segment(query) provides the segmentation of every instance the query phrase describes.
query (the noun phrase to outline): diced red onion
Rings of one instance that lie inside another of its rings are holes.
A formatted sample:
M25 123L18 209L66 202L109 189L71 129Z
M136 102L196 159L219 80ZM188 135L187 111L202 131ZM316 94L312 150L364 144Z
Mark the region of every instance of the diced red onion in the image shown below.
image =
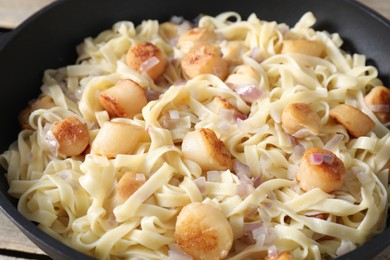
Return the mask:
M254 230L256 230L262 228L264 230L265 227L261 221L258 221L254 222L244 222L243 227L243 234L246 235L252 235Z
M220 109L219 110L219 114L223 120L229 121L233 120L234 111L231 109L226 109L222 108Z
M233 164L233 168L237 176L242 175L247 175L245 176L250 177L251 175L250 173L250 169L248 165L244 164L237 160L235 160Z
M230 124L225 121L220 121L222 122L218 122L218 126L221 131L226 132L230 131L231 129L231 124Z
M207 189L206 188L206 180L204 176L202 176L194 180L194 182L197 186L202 195L206 194Z
M312 153L310 156L310 163L313 165L319 165L323 163L323 154L319 153Z
M264 224L266 224L266 225L270 223L271 222L271 218L267 212L261 207L259 207L258 210L258 212Z
M169 114L171 119L178 119L180 118L179 111L177 110L169 110Z
M135 180L138 182L145 182L146 180L146 179L145 175L141 173L137 173L135 177Z
M287 172L287 179L291 180L295 180L296 173L298 169L298 165L294 164L289 164Z
M301 159L305 151L305 148L301 145L295 145L291 155L291 159L294 161L297 161Z
M184 22L184 18L181 16L172 16L170 20L170 22L177 24L182 24L180 23Z
M160 61L157 57L153 56L152 57L145 61L140 65L140 71L148 71L159 63Z
M291 145L292 146L296 146L297 145L297 141L296 138L291 135L286 133L287 138L289 141Z
M268 255L272 260L272 258L276 258L278 255L278 251L275 245L273 245L269 247L268 250Z
M233 116L234 121L237 122L238 119L242 120L242 121L247 119L248 117L246 115L239 113L235 113Z
M387 104L375 104L371 105L368 105L369 109L374 112L389 112L390 110L390 106Z
M257 47L256 47L252 49L251 50L249 56L253 59L260 63L262 61L261 54L261 48Z
M254 188L257 188L262 182L262 177L260 173L259 175L254 178L254 180L252 177L252 180Z
M307 128L303 128L299 130L293 134L292 135L293 137L298 138L303 138L312 134Z
M219 171L208 171L207 174L207 181L214 182L219 182L223 181L221 179L221 175Z
M51 130L51 126L53 125L50 125L50 127L48 131L46 132L45 141L47 146L54 156L58 157L59 143L58 141ZM47 130L46 127L49 124L46 124L43 131L45 132Z
M243 100L247 102L252 103L259 99L263 96L264 92L260 89L253 85L248 85L240 87L236 89L235 88L236 93L240 95Z
M253 190L254 189L253 186L249 185L250 184L246 184L242 183L244 184L239 184L235 187L237 187L237 195L241 197L242 198L246 198Z
M185 252L173 249L169 249L168 252L168 256L170 260L192 260L193 258L193 257L185 253Z
M328 150L333 150L341 141L344 137L344 135L340 134L336 134L324 145L323 149Z
M148 89L146 93L146 95L147 101L151 101L159 99L159 98L162 93L161 91L150 89Z
M325 163L330 165L333 164L334 158L331 154L326 153L324 154L323 155L323 162L325 162Z

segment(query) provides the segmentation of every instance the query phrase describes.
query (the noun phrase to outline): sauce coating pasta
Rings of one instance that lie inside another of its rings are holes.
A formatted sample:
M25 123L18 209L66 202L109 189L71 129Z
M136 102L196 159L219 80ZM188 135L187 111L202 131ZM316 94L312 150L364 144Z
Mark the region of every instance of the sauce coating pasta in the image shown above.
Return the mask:
M10 195L19 199L18 210L46 233L80 251L100 259L264 259L312 259L335 258L356 248L384 229L387 216L389 193L390 135L389 128L389 91L383 87L375 67L367 65L365 55L348 53L340 49L343 42L339 34L313 30L316 18L309 11L293 26L260 20L254 13L244 20L236 12L226 12L214 17L203 15L196 25L177 17L166 23L148 19L137 25L123 20L94 38L87 38L77 47L78 59L74 65L44 71L41 97L21 114L23 129L15 143L0 156L1 165L6 169ZM65 132L69 121L77 123L78 128ZM45 99L49 105L39 105Z

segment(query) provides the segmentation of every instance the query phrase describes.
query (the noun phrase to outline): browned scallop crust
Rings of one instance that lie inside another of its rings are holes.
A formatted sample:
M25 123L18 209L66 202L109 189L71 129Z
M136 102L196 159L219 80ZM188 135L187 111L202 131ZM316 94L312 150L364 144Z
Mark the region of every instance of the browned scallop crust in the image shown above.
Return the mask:
M51 129L52 132L59 144L58 150L59 152L68 156L75 156L81 154L85 149L88 145L90 140L89 133L87 125L83 123L78 119L74 117L69 117L54 123Z
M200 131L202 136L205 140L208 145L210 153L210 157L214 158L217 160L218 164L223 166L227 169L232 169L233 166L232 157L230 153L227 149L223 141L220 140L213 131L207 128L201 128Z
M207 28L202 28L198 27L190 30L181 35L178 40L178 46L179 48L186 47L186 45L191 45L191 47L203 44L207 44L212 43L216 40L216 36L214 30Z
M221 53L219 48L215 46L208 44L193 47L184 57L181 63L181 66L185 75L189 78L193 78L199 75L204 74L213 74L217 76L222 80L226 78L228 74L228 63L221 57Z
M378 109L383 111L373 111L374 113L377 117L382 123L386 123L390 121L390 89L387 88L383 86L377 86L371 90L369 94L365 96L364 100L368 106L382 106L382 109Z
M111 118L120 117L127 118L131 118L135 115L141 112L143 107L147 104L146 92L139 84L132 80L128 79L118 81L116 85L100 93L99 97L99 101L102 106L107 112Z
M330 151L319 148L314 147L306 150L299 166L298 171L296 178L301 188L306 191L316 187L321 189L325 192L330 193L335 191L341 188L344 182L345 174L345 168L343 163L335 154ZM332 156L333 160L331 164L326 163L316 164L311 163L311 154L328 154Z
M351 136L355 137L359 137L364 135L368 133L375 125L372 119L367 115L358 109L350 105L346 104L340 104L330 110L330 117L337 121L344 126Z
M222 259L227 255L232 245L233 239L233 233L230 224L222 213L222 212L209 205L195 202L184 206L179 215L178 214L174 235L178 245L187 253L191 255L195 259Z
M120 204L124 202L127 199L145 183L145 181L143 180L137 180L136 175L136 173L132 172L126 172L121 178L118 183L117 186L116 190L118 198L118 203Z
M155 57L159 60L158 64L150 68L146 73L154 80L156 80L164 73L168 63L164 55L158 47L151 43L147 42L140 42L130 48L127 54L126 59L127 64L135 70L141 73L143 72L141 65L148 60L153 57Z
M306 128L312 133L317 135L320 131L320 126L321 120L317 113L315 113L309 104L303 103L291 103L283 110L281 119L283 128L288 134L293 134L302 129Z

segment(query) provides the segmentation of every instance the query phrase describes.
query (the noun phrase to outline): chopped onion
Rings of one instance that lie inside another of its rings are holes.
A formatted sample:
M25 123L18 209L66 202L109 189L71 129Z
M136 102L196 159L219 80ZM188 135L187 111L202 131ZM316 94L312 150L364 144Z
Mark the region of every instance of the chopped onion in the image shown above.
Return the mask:
M273 245L269 247L268 250L268 255L271 259L276 258L277 258L278 254L278 251L275 245Z
M177 24L180 24L185 21L183 17L181 16L172 16L170 20L170 22Z
M330 165L333 164L334 158L331 154L329 154L325 153L324 155L323 153L323 162L325 162L325 163Z
M305 148L301 145L296 145L293 150L291 154L290 159L295 162L299 161L302 157L305 151Z
M182 251L173 249L169 249L168 252L168 256L170 260L192 260L193 258L193 257L189 255Z
M202 176L194 180L194 182L197 186L202 195L206 194L207 189L206 188L206 181L205 177Z
M226 109L222 108L220 109L219 110L219 114L223 120L229 121L233 120L234 112L232 109Z
M208 171L207 174L207 181L214 182L219 182L223 181L221 179L221 175L219 171Z
M226 132L230 131L231 129L231 124L230 124L225 121L220 121L222 122L218 122L218 126L221 131Z
M160 61L157 57L153 56L152 57L145 61L140 65L140 71L146 71L146 72L148 71L159 63Z
M263 96L264 92L260 89L258 88L254 85L250 84L251 85L242 86L236 89L235 88L236 93L240 95L243 100L247 102L252 103L259 99Z
M137 173L135 177L135 180L139 182L145 182L146 180L146 179L145 175L141 173Z
M177 110L169 110L169 114L171 119L178 119L180 118L179 111Z
M248 117L246 115L239 113L235 113L233 116L234 121L237 122L238 119L242 120L246 120Z
M259 175L254 178L254 180L252 177L252 180L254 188L257 188L262 182L262 176L260 173Z
M247 175L245 176L250 177L250 169L248 165L244 164L237 160L235 160L233 164L233 168L237 176L243 175Z
M148 89L146 93L146 95L147 101L151 101L156 100L159 98L162 93L161 91L150 89Z
M261 54L261 48L257 47L256 47L252 49L251 48L249 56L253 59L260 63L262 61Z
M313 165L319 165L323 163L323 154L319 153L312 153L310 156L310 163Z
M390 111L390 107L389 104L373 104L368 106L371 111L376 112L388 112Z
M257 221L255 222L244 222L243 227L243 234L246 235L253 235L253 231L260 229L264 230L265 227L261 221Z
M58 156L59 144L58 140L56 138L51 130L47 130L45 138L46 144L49 149L56 158ZM48 124L46 124L44 128L44 132L45 131L48 129L45 129ZM51 129L51 125L49 129Z
M292 135L293 137L298 138L303 138L312 134L307 128L303 128L297 131L293 134Z
M323 149L328 150L333 150L341 141L344 137L344 135L340 134L336 134L324 145Z
M252 188L254 187L248 184L238 184L237 187L237 195L244 199L245 198L252 192L254 188Z

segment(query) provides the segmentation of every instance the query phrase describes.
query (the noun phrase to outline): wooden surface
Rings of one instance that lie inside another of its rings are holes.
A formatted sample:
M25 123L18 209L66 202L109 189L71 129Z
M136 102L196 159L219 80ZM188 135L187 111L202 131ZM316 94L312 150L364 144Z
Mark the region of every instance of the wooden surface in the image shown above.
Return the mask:
M0 259L8 259L43 258L44 253L23 235L17 228L4 214L0 212ZM52 2L54 0L0 0L0 28L14 28L33 13L35 12L44 6ZM389 19L390 19L390 0L360 0L360 1L378 12ZM376 260L390 260L390 246L374 259Z

